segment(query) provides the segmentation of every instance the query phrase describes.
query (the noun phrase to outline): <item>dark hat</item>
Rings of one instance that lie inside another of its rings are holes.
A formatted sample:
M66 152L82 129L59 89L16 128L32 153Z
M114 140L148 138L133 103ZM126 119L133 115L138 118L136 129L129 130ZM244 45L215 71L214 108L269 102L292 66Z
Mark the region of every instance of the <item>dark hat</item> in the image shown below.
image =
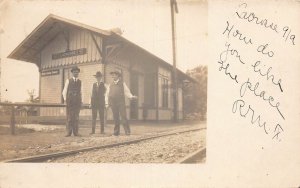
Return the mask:
M102 73L99 71L97 71L95 75L92 76L98 77L102 77Z
M80 71L80 69L76 66L74 67L72 67L71 72L75 71L76 69L79 73Z
M111 74L115 74L119 76L123 75L122 74L119 70L115 70L109 73Z

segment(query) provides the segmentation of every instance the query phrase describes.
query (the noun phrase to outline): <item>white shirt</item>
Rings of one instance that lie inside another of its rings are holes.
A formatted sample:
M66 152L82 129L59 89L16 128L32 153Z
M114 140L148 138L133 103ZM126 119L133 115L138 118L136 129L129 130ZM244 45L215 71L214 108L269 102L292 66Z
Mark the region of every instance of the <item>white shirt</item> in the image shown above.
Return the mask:
M123 83L124 91L124 95L128 98L130 99L134 97L133 96L129 89L125 83L124 81ZM110 84L106 86L105 101L106 106L108 103L109 94L110 88ZM118 80L115 81L114 79L113 84L117 84L119 82L119 78Z
M64 88L62 94L64 101L66 101L66 97L69 84L69 80L68 78L65 82ZM83 98L83 93L82 91L83 85L81 81L81 88L82 100ZM73 79L75 82L79 79L78 78L73 77Z

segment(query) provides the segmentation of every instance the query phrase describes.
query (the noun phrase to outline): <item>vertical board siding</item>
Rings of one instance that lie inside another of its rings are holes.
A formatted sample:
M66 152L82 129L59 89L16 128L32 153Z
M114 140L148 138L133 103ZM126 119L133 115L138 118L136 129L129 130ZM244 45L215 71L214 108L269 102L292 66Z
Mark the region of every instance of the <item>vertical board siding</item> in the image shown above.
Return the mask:
M65 51L67 47L67 44L62 34L59 34L56 39L49 44L42 50L41 54L41 58L42 66L41 64L42 69L45 69L58 66L62 64L63 63L60 59L56 60L52 60L52 54Z
M47 69L60 66L63 66L76 64L92 62L101 60L101 57L91 36L91 33L87 31L78 29L70 29L69 34L69 50L74 50L83 48L87 48L87 54L69 57L52 60L52 54L64 52L67 50L67 42L64 37L62 33L60 34L50 43L42 50L41 55L42 69ZM97 42L100 47L102 46L102 38L96 35L94 35Z

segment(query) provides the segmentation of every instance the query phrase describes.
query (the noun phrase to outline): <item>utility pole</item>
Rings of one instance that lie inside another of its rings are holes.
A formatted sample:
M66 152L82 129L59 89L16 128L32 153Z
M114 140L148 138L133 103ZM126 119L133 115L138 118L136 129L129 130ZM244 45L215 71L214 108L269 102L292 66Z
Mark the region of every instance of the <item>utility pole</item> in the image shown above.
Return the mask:
M2 48L1 44L2 40L1 42L2 36L3 31L0 24L0 103L1 101L1 84L2 80L1 73L1 49L2 51L1 46Z
M176 0L170 0L171 13L171 17L172 35L172 43L173 61L173 87L174 111L174 122L177 122L178 120L178 89L177 76L176 59L176 41L175 37L176 33L175 26L176 26L175 22L175 18L174 11L177 13L178 13L178 9Z

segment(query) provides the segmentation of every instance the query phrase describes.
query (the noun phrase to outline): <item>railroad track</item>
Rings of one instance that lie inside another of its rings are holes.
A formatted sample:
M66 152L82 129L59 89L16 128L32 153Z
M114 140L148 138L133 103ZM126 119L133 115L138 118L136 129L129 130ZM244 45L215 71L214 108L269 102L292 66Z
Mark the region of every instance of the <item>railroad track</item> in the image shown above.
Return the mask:
M174 135L188 132L199 131L207 128L198 128L194 129L190 129L181 131L174 131L166 133L162 133L154 136L144 137L146 138L140 138L123 142L115 143L98 146L81 148L81 149L70 150L62 152L58 152L47 154L37 155L29 157L18 158L1 161L3 163L7 163L26 162L44 162L58 158L64 157L77 154L78 153L86 152L89 151L115 147L120 146L138 143L144 141L162 137Z

